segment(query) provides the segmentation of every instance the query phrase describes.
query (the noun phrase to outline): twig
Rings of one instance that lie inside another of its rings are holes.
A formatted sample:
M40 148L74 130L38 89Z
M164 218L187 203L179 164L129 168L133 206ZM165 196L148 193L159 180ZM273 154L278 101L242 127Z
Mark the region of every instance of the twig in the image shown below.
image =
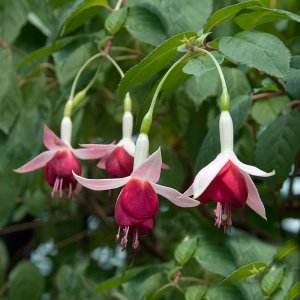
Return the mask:
M283 95L283 92L281 91L277 91L279 92L269 92L261 93L254 95L251 96L251 100L255 101L271 97L274 97L278 96Z

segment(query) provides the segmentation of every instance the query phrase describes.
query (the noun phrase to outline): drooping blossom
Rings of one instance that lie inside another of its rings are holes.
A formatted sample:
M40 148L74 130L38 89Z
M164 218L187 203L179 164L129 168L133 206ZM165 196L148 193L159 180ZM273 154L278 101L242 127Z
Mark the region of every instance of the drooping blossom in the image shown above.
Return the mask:
M232 224L231 215L232 209L243 207L246 204L265 220L266 218L265 209L254 183L249 175L264 177L275 175L274 171L267 173L255 167L243 163L238 159L233 150L233 126L231 117L228 111L222 111L221 114L219 124L221 149L221 153L208 165L198 172L192 185L184 194L188 196L194 195L200 202L204 204L213 201L217 201L217 207L215 211L215 224L219 227L223 224L225 232Z
M90 189L100 191L118 188L124 186L119 195L115 207L115 220L119 227L118 233L116 237L118 241L122 229L124 233L121 242L123 249L126 247L129 233L133 233L133 247L137 249L139 242L139 236L147 233L153 228L156 214L159 206L158 194L166 198L178 206L185 207L193 207L199 205L199 202L183 195L175 189L157 184L160 176L162 164L161 151L159 149L148 158L149 143L147 134L141 133L138 138L136 148L134 160L134 171L128 176L123 178L103 179L86 179L74 173L74 175L80 184Z
M103 146L100 152L99 149L91 148L73 149L70 144L71 139L72 125L71 119L68 117L64 117L61 124L61 139L56 136L46 125L44 128L44 134L43 139L45 147L49 150L43 152L27 163L14 171L20 173L25 173L33 171L40 168L45 167L45 176L49 185L53 187L51 194L53 198L57 193L59 197L63 197L63 191L66 190L68 194L68 197L73 197L74 193L80 190L80 186L74 178L72 172L73 171L81 175L81 166L78 159L98 159L110 150L112 145L103 145Z
M110 148L107 152L101 159L97 165L100 169L105 169L109 176L110 177L124 177L128 176L132 173L133 169L134 154L135 150L135 145L132 139L132 135L133 119L131 112L126 111L123 116L123 125L122 127L123 131L123 135L121 140L116 144L111 144ZM104 145L92 144L83 144L81 147L98 149L102 151Z

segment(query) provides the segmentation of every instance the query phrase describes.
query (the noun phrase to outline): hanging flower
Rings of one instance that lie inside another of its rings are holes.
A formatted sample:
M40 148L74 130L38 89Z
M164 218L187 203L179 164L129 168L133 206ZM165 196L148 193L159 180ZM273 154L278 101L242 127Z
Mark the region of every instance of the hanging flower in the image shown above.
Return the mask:
M231 117L228 111L221 111L219 126L220 131L221 153L211 163L198 172L192 185L184 194L187 196L193 195L203 204L213 201L217 201L217 207L215 211L215 224L219 227L223 224L225 232L232 225L231 214L232 209L243 207L246 204L265 220L266 218L265 209L254 183L249 175L264 177L275 175L274 171L267 173L253 166L247 165L239 161L233 150L233 126Z
M111 148L107 152L101 159L97 165L100 169L105 169L109 176L110 177L124 177L128 176L132 173L133 169L135 146L134 142L132 140L132 136L133 118L131 112L126 111L123 116L123 136L121 140L115 145L111 145ZM98 149L102 151L104 145L90 144L83 144L82 147Z
M69 198L80 189L80 186L74 178L72 172L73 171L81 175L81 166L78 159L97 159L106 154L111 149L112 145L103 145L101 150L93 148L73 149L70 144L72 127L72 123L70 117L64 117L61 124L61 139L56 136L49 128L45 126L43 139L45 147L49 150L43 152L27 163L14 171L21 173L25 173L33 171L40 168L45 167L45 176L47 181L53 189L51 194L53 198L57 193L59 197L63 197L63 190L67 190Z
M137 249L139 242L139 235L146 234L153 228L155 216L158 210L159 202L157 194L161 195L169 200L178 206L185 207L193 207L199 205L199 202L183 195L175 189L157 184L160 176L162 164L161 152L160 148L147 159L149 146L148 135L141 133L138 138L134 160L134 170L131 175L123 178L103 179L87 179L80 176L73 172L75 177L80 184L90 189L100 191L118 188L124 186L118 197L115 207L115 219L119 227L118 233L116 237L118 241L122 229L124 233L121 243L124 250L128 240L128 235L131 231L133 235L133 247Z

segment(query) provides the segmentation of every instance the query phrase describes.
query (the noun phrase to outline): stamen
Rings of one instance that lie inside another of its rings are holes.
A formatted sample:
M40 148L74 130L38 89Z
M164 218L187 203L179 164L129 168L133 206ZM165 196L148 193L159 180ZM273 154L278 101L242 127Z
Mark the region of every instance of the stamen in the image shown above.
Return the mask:
M72 184L70 181L69 185L69 189L68 198L71 198L72 194Z
M62 198L63 196L63 187L62 189L63 185L63 180L61 177L59 185L59 197Z
M139 245L138 230L138 225L134 227L134 234L132 247L135 249L137 249L137 248Z
M51 193L51 197L54 198L56 193L58 192L60 178L59 180L58 176L55 180L55 182Z
M120 238L121 225L120 227L119 225L118 230L118 231L116 235L116 242L118 242Z
M122 251L124 251L126 248L128 240L128 238L129 228L131 227L127 226L123 229L124 233L124 236L121 240Z
M222 204L219 202L217 202L217 206L215 212L215 224L219 229L222 224Z

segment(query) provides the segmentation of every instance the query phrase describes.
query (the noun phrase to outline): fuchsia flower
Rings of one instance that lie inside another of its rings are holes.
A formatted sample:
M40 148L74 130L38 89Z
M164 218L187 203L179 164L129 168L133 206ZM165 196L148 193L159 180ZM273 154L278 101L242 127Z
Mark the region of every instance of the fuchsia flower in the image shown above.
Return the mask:
M53 189L51 194L53 198L56 193L61 197L63 196L63 190L68 190L68 197L73 196L80 188L80 186L74 178L72 172L73 171L81 175L81 166L78 159L97 159L104 155L108 150L103 147L100 152L98 148L74 149L70 145L72 125L70 117L64 117L61 124L61 139L56 136L49 128L45 126L44 131L44 144L48 151L44 151L26 164L15 170L17 173L25 173L33 171L40 168L45 167L45 176L47 181ZM110 149L111 145L107 145L107 148Z
M103 147L108 150L106 154L102 157L97 166L102 169L105 169L110 177L124 177L128 176L132 173L133 169L134 155L135 149L135 145L131 138L132 134L133 118L131 112L126 111L123 116L123 136L117 145L111 144L109 149L106 145L89 144L85 144L81 145L82 147L98 149L102 151Z
M276 172L267 173L253 166L247 165L239 161L233 150L233 126L231 117L228 111L221 111L219 126L220 130L221 152L214 160L197 174L192 185L184 194L188 196L192 195L204 204L211 201L217 201L217 207L215 212L216 216L216 220L215 224L219 227L223 224L225 232L232 225L231 216L232 209L243 207L246 204L265 220L266 218L265 209L257 190L249 174L262 177L272 176Z
M119 227L118 233L116 237L118 241L120 237L120 232L123 228L124 234L121 243L123 250L126 246L129 232L133 233L133 247L137 249L139 242L139 235L146 234L153 228L155 216L158 210L159 202L157 194L161 195L169 200L178 206L185 207L193 207L199 205L199 202L183 195L175 189L157 184L160 176L162 164L161 151L159 149L148 158L148 136L145 134L140 134L137 143L134 161L134 171L128 176L123 178L105 179L87 179L77 175L73 172L75 177L80 184L90 189L100 191L118 188L124 186L119 196L115 205L115 219Z

